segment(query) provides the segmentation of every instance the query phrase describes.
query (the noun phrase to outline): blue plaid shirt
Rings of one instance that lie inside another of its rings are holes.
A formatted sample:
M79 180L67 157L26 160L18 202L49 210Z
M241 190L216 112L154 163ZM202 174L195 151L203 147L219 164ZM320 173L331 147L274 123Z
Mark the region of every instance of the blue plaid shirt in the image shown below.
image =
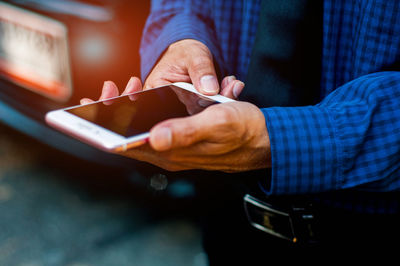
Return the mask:
M323 193L321 199L327 202L365 212L399 212L400 168L400 71L400 0L361 0L357 1L335 0L325 0L323 12L323 29L322 74L320 87L321 97L318 105L301 107L275 107L261 109L264 114L271 142L272 164L272 174L270 186L263 189L267 195L285 195ZM170 44L179 40L191 38L205 43L213 53L223 75L233 74L241 80L245 79L258 22L260 1L206 0L154 0L145 29L141 47L142 65L142 75L143 81L160 56Z

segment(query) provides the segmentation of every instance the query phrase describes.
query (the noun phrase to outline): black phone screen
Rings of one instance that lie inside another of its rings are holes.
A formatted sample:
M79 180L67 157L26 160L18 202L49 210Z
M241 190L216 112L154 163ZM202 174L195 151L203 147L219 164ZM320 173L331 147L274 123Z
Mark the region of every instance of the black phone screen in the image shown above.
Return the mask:
M66 111L125 137L129 137L148 132L153 126L162 121L172 118L184 117L195 114L203 110L208 106L218 102L200 96L200 95L175 86L170 85L162 87L148 90L129 95L116 98L103 102L98 102L69 109Z

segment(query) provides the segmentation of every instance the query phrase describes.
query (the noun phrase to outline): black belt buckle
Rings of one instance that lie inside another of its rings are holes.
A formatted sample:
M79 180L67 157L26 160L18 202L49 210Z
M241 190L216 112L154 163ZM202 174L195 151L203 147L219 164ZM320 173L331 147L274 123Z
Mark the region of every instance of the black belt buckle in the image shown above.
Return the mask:
M306 243L310 244L316 242L316 239L313 228L314 222L314 216L310 209L303 206L299 207L291 207L287 209L277 208L277 207L260 200L248 194L244 195L244 205L247 217L252 226L262 231L279 238L284 239L293 243Z

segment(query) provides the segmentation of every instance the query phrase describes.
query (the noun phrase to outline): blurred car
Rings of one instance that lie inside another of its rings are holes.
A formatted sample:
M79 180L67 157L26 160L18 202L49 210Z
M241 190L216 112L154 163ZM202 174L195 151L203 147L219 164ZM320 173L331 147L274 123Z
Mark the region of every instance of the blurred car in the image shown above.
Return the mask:
M118 166L136 169L134 161L114 155L105 153L62 134L48 127L43 119L48 111L78 104L82 97L98 98L104 81L113 79L122 89L132 75L140 76L139 45L143 27L149 10L150 1L105 0L10 0L0 2L0 121L57 149L83 159L97 162L102 165Z
M150 9L150 0L139 1L121 0L0 0L0 122L34 138L60 151L101 166L122 169L126 172L129 180L140 187L145 187L169 198L186 199L203 194L208 198L209 188L218 189L212 176L199 172L168 173L157 167L120 156L103 152L63 134L47 126L44 120L45 115L48 111L79 104L79 100L84 97L98 99L104 80L113 80L123 89L131 76L140 76L140 66L139 47L143 28ZM223 186L221 177L218 182Z

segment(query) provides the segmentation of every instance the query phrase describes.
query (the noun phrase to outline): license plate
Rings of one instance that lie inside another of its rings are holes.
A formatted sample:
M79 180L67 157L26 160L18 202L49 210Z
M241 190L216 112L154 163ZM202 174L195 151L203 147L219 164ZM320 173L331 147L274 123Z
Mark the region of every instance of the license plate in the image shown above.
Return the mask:
M49 18L21 8L0 1L0 74L4 77L21 86L52 99L62 102L67 101L72 93L72 87L67 34L67 29L64 24Z

